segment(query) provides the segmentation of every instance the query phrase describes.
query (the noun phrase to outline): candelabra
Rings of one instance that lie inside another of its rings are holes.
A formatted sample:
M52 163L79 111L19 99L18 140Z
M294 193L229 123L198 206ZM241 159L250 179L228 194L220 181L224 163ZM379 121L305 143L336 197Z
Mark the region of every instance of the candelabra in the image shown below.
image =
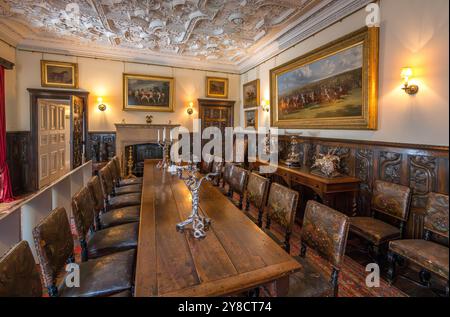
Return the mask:
M209 218L203 217L198 213L199 199L199 190L201 185L204 180L210 181L219 173L210 173L205 176L199 178L197 175L198 170L196 166L192 164L184 166L177 166L177 173L179 178L183 180L186 184L192 196L192 210L191 214L185 221L181 222L176 225L176 230L179 232L183 232L187 229L192 231L195 239L203 239L206 235L206 231L210 228L211 221ZM187 176L183 176L183 171L187 171ZM188 228L189 225L192 228Z
M161 142L162 141L158 141L159 146L162 147L163 151L163 157L162 161L158 162L157 166L158 168L167 169L170 167L171 163L170 154L170 150L172 143L172 141L164 140Z
M264 140L264 146L263 151L265 155L270 155L271 153L270 149L271 143L271 136L270 131L265 135Z
M136 178L136 177L133 173L133 167L134 163L133 154L133 147L131 146L130 145L128 153L127 168L128 168L127 171L128 172L125 178L129 179L132 178Z
M295 136L291 136L290 140L288 157L285 162L286 165L290 167L298 167L301 165L300 162L300 154L297 148L297 146L298 142L296 137Z

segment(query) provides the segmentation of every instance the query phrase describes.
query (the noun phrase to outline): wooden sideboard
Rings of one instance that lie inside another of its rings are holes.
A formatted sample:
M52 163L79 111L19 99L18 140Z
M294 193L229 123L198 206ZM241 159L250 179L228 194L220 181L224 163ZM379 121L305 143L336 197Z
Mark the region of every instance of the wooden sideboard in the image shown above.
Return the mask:
M360 180L357 178L343 175L342 177L330 178L321 177L310 173L310 169L305 166L297 168L287 166L281 163L276 166L276 170L274 174L282 178L290 188L294 184L296 184L310 188L322 201L326 205L336 209L350 216L355 216L357 213L357 199L359 190ZM257 170L259 166L267 164L259 161L250 164L250 170ZM302 194L300 198L301 200L303 195Z

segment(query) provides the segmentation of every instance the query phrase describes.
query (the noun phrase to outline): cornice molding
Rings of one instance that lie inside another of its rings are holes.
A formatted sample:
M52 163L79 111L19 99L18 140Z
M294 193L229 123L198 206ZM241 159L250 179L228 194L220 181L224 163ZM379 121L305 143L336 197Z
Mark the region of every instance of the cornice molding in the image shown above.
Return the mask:
M27 26L21 23L20 30L14 30L10 24L0 20L0 38L22 50L34 51L52 54L59 54L90 58L101 58L133 63L142 63L152 65L171 67L189 68L203 71L220 72L232 74L244 74L255 67L279 54L283 51L297 44L311 36L325 29L335 23L363 8L374 0L326 0L271 36L268 40L254 47L248 55L236 63L232 62L208 60L201 60L194 57L178 55L172 55L154 52L150 54L139 50L123 48L116 46L112 49L98 44L90 44L86 45L66 39L49 38L34 32Z

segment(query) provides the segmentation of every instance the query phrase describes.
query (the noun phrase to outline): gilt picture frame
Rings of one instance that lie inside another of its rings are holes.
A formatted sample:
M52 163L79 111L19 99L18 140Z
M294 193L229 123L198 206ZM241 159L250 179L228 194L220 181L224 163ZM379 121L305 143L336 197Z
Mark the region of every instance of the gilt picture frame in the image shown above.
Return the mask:
M124 111L136 111L159 112L174 112L175 79L171 77L166 77L146 75L130 74L123 74L123 97L124 95L123 108Z
M78 64L74 63L63 62L55 61L41 60L41 86L44 87L56 88L77 89L78 87Z
M271 111L271 126L289 129L334 129L377 130L378 89L379 37L379 28L369 28L365 27L319 48L307 54L275 68L270 71Z
M227 99L228 97L229 82L228 78L212 77L206 77L206 97L211 98L218 98Z
M250 108L258 107L260 104L260 81L261 80L258 79L251 81L243 85L243 106L245 109Z
M255 109L245 110L244 113L244 128L251 128L258 129L258 110L256 107Z

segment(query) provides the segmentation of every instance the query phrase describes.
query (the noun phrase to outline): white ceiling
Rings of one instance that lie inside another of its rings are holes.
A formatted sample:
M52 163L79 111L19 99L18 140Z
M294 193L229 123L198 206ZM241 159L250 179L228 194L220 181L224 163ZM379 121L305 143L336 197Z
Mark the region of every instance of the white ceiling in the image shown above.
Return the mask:
M172 0L79 0L75 1L63 0L0 0L0 32L5 37L13 40L18 47L51 51L59 51L98 56L104 56L174 65L179 64L238 72L256 63L255 56L263 58L278 51L284 39L284 43L292 39L292 30L297 29L306 34L326 18L334 14L337 18L349 11L358 9L368 0Z

